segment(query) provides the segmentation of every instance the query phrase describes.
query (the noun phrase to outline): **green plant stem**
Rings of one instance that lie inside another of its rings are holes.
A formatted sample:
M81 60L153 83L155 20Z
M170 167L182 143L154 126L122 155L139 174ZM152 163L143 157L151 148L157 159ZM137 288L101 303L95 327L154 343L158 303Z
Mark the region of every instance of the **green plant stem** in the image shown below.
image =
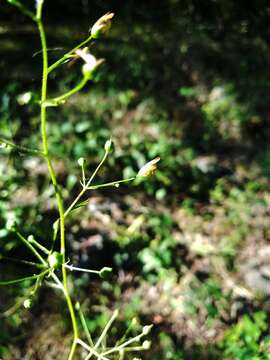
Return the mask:
M79 344L83 347L90 352L91 355L95 355L97 359L104 360L110 360L104 356L103 355L98 353L95 349L86 344L85 342L80 339L78 339L77 342ZM87 358L88 359L90 359L89 354Z
M44 269L45 265L36 263L29 261L18 259L10 257L4 256L0 256L0 261L2 260L6 260L16 263L20 263L26 265L40 268Z
M43 265L47 266L47 264L46 262L42 257L32 245L24 236L17 231L15 231L16 234L19 238L31 251L36 257Z
M56 97L52 99L47 99L46 102L48 103L52 103L59 104L65 101L65 100L79 91L85 86L89 79L87 77L83 77L77 85L72 89L66 93L58 97Z
M17 145L10 141L6 139L2 138L0 138L0 143L1 143L18 151L30 153L36 155L43 156L43 154L42 152L38 150L32 149L19 145Z
M15 1L7 0L11 5L15 6L25 15L29 17L34 21L36 21L36 19L35 15L22 4L18 1Z
M102 332L99 338L94 347L96 350L102 342L110 328L113 323L116 319L119 314L119 311L117 310L116 309L113 313L113 314L110 319L107 323Z
M120 183L128 182L134 180L136 177L131 178L117 181L104 184L96 185L92 187L90 187L90 185L94 179L96 175L105 161L109 153L109 151L105 151L105 153L101 161L98 165L90 178L87 182L82 184L83 185L83 189L81 191L67 209L64 214L65 219L68 215L74 208L83 195L89 190L97 189L101 187L112 186L114 186ZM55 240L56 240L57 235L58 231L58 221L54 230L52 248L53 250Z
M28 237L28 241L35 246L45 254L48 255L50 254L50 251L39 243L33 238L29 239Z
M49 153L47 136L46 127L46 119L47 111L46 106L42 105L46 102L47 96L48 66L48 57L47 48L46 37L42 21L41 19L43 2L40 2L37 11L37 23L42 47L43 67L42 81L41 98L41 111L40 115L41 119L41 132L43 149L44 157L46 158L48 170L51 178L52 183L54 187L58 207L60 222L60 250L63 257L63 263L65 263L65 221L63 204L62 197L59 191L56 177L55 173L50 157ZM64 294L66 299L72 323L73 331L73 341L71 349L69 355L68 360L72 360L75 353L77 343L78 335L78 329L77 322L73 306L69 292L67 280L67 274L65 266L63 264L62 268L63 286L65 290Z
M79 302L78 304L77 302L76 307L78 311L81 322L82 325L87 339L90 346L93 347L94 347L94 344L91 335L87 326L87 324L84 315L82 311Z
M85 272L90 273L98 274L99 276L100 272L99 270L94 270L83 268L75 267L71 265L67 265L67 263L65 266L68 270L73 271Z
M106 356L110 354L115 352L119 352L121 350L126 348L129 344L140 341L140 339L144 336L143 332L142 334L138 335L135 337L123 343L122 344L102 353L102 355Z
M11 285L22 282L26 280L30 280L37 279L47 274L50 270L51 269L48 269L44 271L37 275L30 276L17 279L5 281L0 281L0 286Z
M88 43L92 40L92 36L89 36L88 38L75 47L67 53L61 58L51 65L50 66L48 69L48 74L49 74L60 65L64 62L69 59L71 55L75 53L76 50L82 47Z
M87 190L94 190L105 187L116 186L119 184L128 182L132 181L136 179L136 177L131 177L131 178L119 180L120 181L115 181L102 184L90 186L87 187Z
M90 185L101 167L105 161L109 153L106 151L101 161L98 165L97 167L88 181L81 191L74 200L65 212L64 215L66 217L74 207L87 190Z
M96 355L94 354L94 350L99 348L100 345L105 338L112 324L118 316L119 312L120 311L116 310L113 313L113 314L107 323L102 332L93 349L89 351L89 353L86 359L88 360L91 359L92 355ZM102 354L100 354L99 356L101 359Z

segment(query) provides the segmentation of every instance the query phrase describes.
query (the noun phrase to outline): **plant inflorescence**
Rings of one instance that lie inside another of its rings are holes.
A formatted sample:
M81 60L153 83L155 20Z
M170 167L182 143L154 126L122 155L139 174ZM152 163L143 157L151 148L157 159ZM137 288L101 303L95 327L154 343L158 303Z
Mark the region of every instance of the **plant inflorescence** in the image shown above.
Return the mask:
M90 177L87 173L87 165L84 158L78 158L78 164L81 169L81 190L68 207L64 208L61 184L58 181L52 160L50 149L50 141L47 130L47 107L56 107L65 103L67 99L82 89L87 83L93 79L95 73L104 60L98 59L90 53L87 46L95 39L106 35L110 29L114 13L108 13L101 17L93 26L87 38L52 64L49 64L47 42L43 21L43 8L45 0L36 0L36 11L31 10L18 0L6 0L16 7L36 24L41 41L43 65L41 87L41 95L38 104L40 108L40 131L42 142L42 149L30 149L17 145L8 139L0 139L1 145L11 147L23 152L28 152L40 157L46 162L48 171L53 188L58 210L58 217L53 224L50 249L44 246L32 235L25 237L20 231L15 221L11 218L7 223L7 229L15 235L31 252L36 261L17 260L36 269L33 275L6 281L0 281L0 285L11 285L28 280L33 282L27 297L23 302L24 308L29 308L33 298L45 281L61 291L66 301L73 329L73 339L69 353L68 360L72 360L78 347L81 346L86 352L86 360L93 358L102 360L115 359L124 359L126 353L140 352L150 347L150 342L142 339L151 331L152 325L144 326L139 334L134 337L128 337L132 324L123 337L111 347L107 347L106 338L110 329L118 314L116 309L97 340L93 340L81 309L79 302L71 298L68 282L68 273L74 271L86 272L98 275L103 279L112 269L104 266L101 270L94 270L77 267L70 263L66 253L66 218L76 209L85 205L85 201L80 201L84 194L91 190L106 187L118 187L123 183L132 181L139 177L145 177L151 175L155 171L159 158L156 158L143 166L135 177L99 184L93 184L94 179L110 153L112 144L112 139L107 140L104 146L104 156ZM48 96L47 86L50 74L60 66L74 59L78 58L83 61L81 79L78 84L64 94L52 98ZM80 334L79 320L84 333Z

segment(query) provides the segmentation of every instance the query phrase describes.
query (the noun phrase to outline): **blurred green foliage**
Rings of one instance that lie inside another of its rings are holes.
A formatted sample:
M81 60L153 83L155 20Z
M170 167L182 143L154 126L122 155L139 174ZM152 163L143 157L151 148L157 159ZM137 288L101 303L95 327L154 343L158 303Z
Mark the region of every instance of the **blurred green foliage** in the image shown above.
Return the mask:
M231 359L231 358L239 360L247 359L258 360L266 360L270 358L269 351L270 340L269 335L262 338L263 333L267 330L268 324L267 315L263 312L255 312L252 317L245 315L239 320L237 324L232 327L225 335L222 344L224 351L224 359Z

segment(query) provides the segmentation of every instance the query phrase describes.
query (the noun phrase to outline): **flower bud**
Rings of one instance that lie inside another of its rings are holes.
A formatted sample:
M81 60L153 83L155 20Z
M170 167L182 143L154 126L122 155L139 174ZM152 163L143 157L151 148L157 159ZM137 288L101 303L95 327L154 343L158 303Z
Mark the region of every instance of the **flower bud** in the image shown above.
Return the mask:
M106 141L104 147L104 148L106 152L109 152L112 144L112 139L110 139Z
M79 166L82 167L84 166L85 160L83 157L80 157L77 161Z
M150 332L152 327L154 326L152 325L147 325L143 327L142 332L144 335L150 334L148 333Z
M10 231L14 231L15 227L16 227L16 223L15 218L11 217L7 219L6 225L6 229Z
M100 18L97 21L93 26L91 30L91 36L94 38L99 38L100 36L107 35L108 32L111 26L111 21L114 16L114 13L112 13L108 12L108 13L104 15Z
M160 157L156 157L156 158L152 160L147 163L142 167L141 168L138 173L137 176L146 177L150 176L154 174L157 168L157 164L160 160Z
M142 347L145 351L146 350L150 349L151 345L151 341L145 340L142 345Z
M24 300L23 305L26 309L29 309L30 308L32 304L32 300L28 298L29 299Z
M31 100L33 96L32 92L25 92L25 93L18 95L17 100L18 104L22 106L28 104Z
M134 318L132 318L130 326L133 327L133 326L137 326L138 324L138 320L135 316Z

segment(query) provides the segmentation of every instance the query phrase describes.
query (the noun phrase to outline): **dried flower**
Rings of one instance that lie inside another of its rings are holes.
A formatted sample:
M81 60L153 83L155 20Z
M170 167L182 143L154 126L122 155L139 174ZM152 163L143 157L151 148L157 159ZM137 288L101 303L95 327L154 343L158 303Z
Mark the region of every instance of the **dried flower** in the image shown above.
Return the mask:
M138 176L146 177L150 176L154 174L157 168L157 164L160 160L160 157L157 157L147 163L143 166L142 166L137 175Z
M111 21L114 16L114 13L112 13L108 12L100 18L97 21L93 26L91 30L91 34L93 38L98 38L103 35L106 35L108 32L111 26Z

